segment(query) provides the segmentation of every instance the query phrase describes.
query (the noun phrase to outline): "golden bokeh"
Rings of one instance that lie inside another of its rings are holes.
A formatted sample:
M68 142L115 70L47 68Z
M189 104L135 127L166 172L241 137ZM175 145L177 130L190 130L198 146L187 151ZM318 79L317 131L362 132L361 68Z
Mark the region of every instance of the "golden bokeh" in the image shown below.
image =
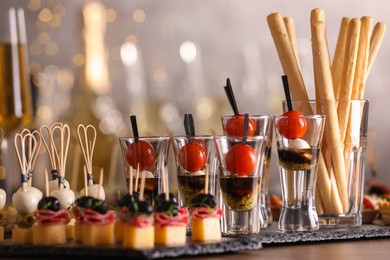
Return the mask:
M106 17L106 21L109 23L115 22L117 18L117 14L115 10L113 9L107 9L105 12Z
M128 35L125 40L126 42L130 42L131 43L136 44L138 40L136 36L134 35Z
M28 9L32 11L36 11L40 9L41 7L41 0L30 0L28 4Z
M49 43L45 46L45 50L44 48L45 54L47 54L49 56L54 56L58 54L58 46L55 42L51 42Z
M51 10L47 9L49 8L45 8L41 10L38 17L39 17L39 20L45 23L49 22L52 18L53 16Z
M164 82L167 78L167 74L165 70L161 68L157 68L159 69L154 70L153 75L154 80L157 82Z
M145 12L143 10L139 9L134 11L132 16L134 21L138 23L140 23L144 22L144 21L146 17Z
M81 54L77 54L75 55L74 55L72 59L74 65L75 64L76 66L80 66L84 65L85 61L85 56Z
M50 35L46 32L43 32L39 33L39 34L37 38L37 40L40 44L45 45L49 43L51 38L50 39Z

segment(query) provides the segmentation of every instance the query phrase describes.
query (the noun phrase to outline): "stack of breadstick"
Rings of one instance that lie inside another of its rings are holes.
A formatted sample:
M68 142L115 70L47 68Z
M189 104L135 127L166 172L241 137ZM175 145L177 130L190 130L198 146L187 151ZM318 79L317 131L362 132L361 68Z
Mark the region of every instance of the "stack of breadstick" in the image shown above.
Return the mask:
M313 9L310 20L312 39L313 69L314 73L316 108L311 107L300 69L293 18L283 17L279 12L268 15L267 20L278 54L282 67L290 82L290 90L293 101L300 101L299 110L305 114L311 114L315 108L317 114L326 114L326 123L320 159L318 163L318 175L316 193L316 207L319 214L346 214L351 206L348 196L348 177L349 169L344 157L350 152L349 128L351 123L350 115L350 103L346 101L364 98L365 83L381 44L386 28L384 23L378 22L372 30L372 18L365 16L360 19L343 18L332 63L328 48L326 33L324 10L320 9Z

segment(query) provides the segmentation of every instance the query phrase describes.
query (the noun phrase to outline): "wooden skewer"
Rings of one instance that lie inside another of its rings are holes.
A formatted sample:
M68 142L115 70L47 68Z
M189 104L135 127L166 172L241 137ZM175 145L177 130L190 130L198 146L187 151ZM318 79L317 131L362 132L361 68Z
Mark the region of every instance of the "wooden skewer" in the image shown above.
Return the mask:
M386 24L382 22L379 22L374 26L370 41L369 55L365 81L366 80L367 80L368 75L371 70L372 67L377 54L380 47L386 31Z
M344 62L349 60L345 60L346 55L345 54L346 50L346 46L349 42L347 38L348 31L349 25L351 18L347 17L343 17L341 23L337 42L334 56L332 64L332 74L333 84L335 99L338 100L341 87L342 86L343 86L342 80L344 65L343 67Z
M28 179L29 181L28 172L31 167L31 162L33 158L38 151L37 143L36 139L34 135L28 132L24 131L21 132L23 133L17 134L15 136L14 143L16 152L21 170L21 172L27 182L23 182L22 185L22 190L25 191L29 186Z
M84 195L87 196L88 196L88 185L87 174L85 170L84 173Z
M141 180L140 191L139 196L140 200L144 200L144 195L145 183L145 179L146 173L144 170L141 175Z
M140 173L139 166L139 162L137 165L137 168L135 180L135 186L134 190L137 191L138 189L139 174Z
M103 186L103 184L104 170L102 167L100 171L99 181L99 185L97 194L97 198L101 197L100 196L101 190Z
M165 168L163 168L162 173L163 190L164 194L165 192L165 198L167 202L169 199L169 188L168 179L167 172L166 174Z
M129 178L129 185L128 183L129 188L128 186L129 194L132 195L133 193L133 172L132 167L129 167L129 173L130 171Z
M298 66L298 68L300 64L299 59L299 55L296 37L296 33L294 20L290 17L284 17L283 19L286 27L291 44L292 48L294 52L295 56Z
M47 169L45 169L45 193L47 198L49 195L49 191L50 193L49 188L48 173Z
M87 173L92 174L93 172L93 160L92 162L93 157L94 149L96 141L97 132L94 126L90 125L85 126L81 124L79 124L77 130L77 134L79 143L85 160L85 164L87 168ZM93 180L89 180L89 186L93 184Z
M205 189L205 194L208 194L209 192L209 169L208 165L206 165L205 180L205 184L204 191Z
M54 137L53 137L56 131L59 131L60 139L59 150L56 145L54 145L54 149L56 158L58 159L58 163L59 173L60 178L65 179L66 161L68 152L70 137L70 130L68 125L66 124L61 124L59 125L55 125L52 130L52 135L51 137L54 144ZM64 188L64 184L60 182L59 187L60 191Z
M40 134L41 140L45 147L47 151L49 158L51 164L52 170L57 170L57 162L55 154L55 145L52 132L53 128L57 125L60 125L60 123L54 123L49 127L45 125L44 125L40 127ZM47 132L48 140L46 140L44 133L45 132Z

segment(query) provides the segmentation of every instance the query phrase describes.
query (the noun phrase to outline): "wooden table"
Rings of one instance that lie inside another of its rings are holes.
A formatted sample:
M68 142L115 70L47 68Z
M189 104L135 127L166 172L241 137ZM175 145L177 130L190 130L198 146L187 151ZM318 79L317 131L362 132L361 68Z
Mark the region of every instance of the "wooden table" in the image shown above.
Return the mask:
M301 260L305 259L328 260L351 259L356 260L360 259L369 260L390 259L390 238L388 239L383 239L361 240L353 241L331 242L326 242L305 244L284 246L275 246L263 248L259 250L246 251L230 254L212 255L208 255L200 257L187 257L184 259L220 260L228 260L232 259L239 260L259 260L264 259L268 260L275 259L280 260L284 259Z

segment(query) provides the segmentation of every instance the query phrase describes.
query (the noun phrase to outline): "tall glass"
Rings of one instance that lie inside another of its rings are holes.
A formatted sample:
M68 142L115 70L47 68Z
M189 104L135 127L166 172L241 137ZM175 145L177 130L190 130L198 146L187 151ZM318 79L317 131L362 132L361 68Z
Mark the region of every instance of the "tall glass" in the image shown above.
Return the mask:
M319 229L318 217L315 205L315 193L317 174L317 166L324 127L325 119L325 115L319 115L305 116L274 116L275 124L277 147L279 159L279 165L282 193L282 199L283 203L278 225L278 228L283 231L311 231Z
M163 192L162 174L167 171L168 153L169 151L170 137L141 137L137 138L131 137L123 137L119 139L121 147L124 164L125 175L126 179L126 187L129 187L130 176L133 175L133 190L139 192L140 190L141 177L144 173L145 175L144 199L153 205L155 197L159 194Z
M312 110L307 113L329 113L334 110L335 117L331 118L327 117L327 121L324 132L324 144L318 166L318 175L316 203L321 228L339 228L358 227L362 225L362 212L364 181L365 157L367 142L367 132L368 126L369 104L369 100L339 100L319 101L313 100L311 101L293 101L293 106L295 110L304 111L308 108ZM285 102L283 108L287 110Z
M18 128L30 125L32 121L32 112L31 89L29 82L29 74L27 54L27 48L26 31L24 13L23 9L12 8L0 11L0 127L4 132L4 139L1 145L1 153L0 170L5 176L5 172L15 172L19 171L13 144L13 135ZM12 178L7 178L4 184L8 194L12 194L14 185L18 184L18 180L12 183Z
M271 156L272 145L273 137L273 121L272 116L266 115L250 115L249 120L250 124L249 129L253 130L248 131L248 135L259 136L264 137L265 143L265 150L264 163L262 175L261 188L261 203L259 204L261 212L260 217L261 228L267 228L268 224L272 224L272 216L270 204L270 198L268 193L269 175ZM224 135L232 136L233 133L240 133L242 132L243 117L241 118L242 122L237 124L237 116L230 115L228 116L223 116L221 117ZM241 125L238 128L231 125ZM236 120L236 124L231 123ZM242 134L238 135L242 137Z
M191 201L198 193L204 193L205 185L205 177L207 173L209 178L208 187L208 192L217 197L217 176L215 172L217 168L217 163L215 147L213 136L209 135L198 135L196 136L176 136L172 137L173 143L173 148L175 156L175 160L177 171L177 175L179 198L180 205L191 209Z
M221 229L222 233L227 235L255 234L260 232L261 226L261 206L260 208L261 200L262 175L265 162L266 150L266 142L265 137L261 136L238 137L220 136L216 136L217 152L220 163L219 183L222 200L222 205L223 215Z

